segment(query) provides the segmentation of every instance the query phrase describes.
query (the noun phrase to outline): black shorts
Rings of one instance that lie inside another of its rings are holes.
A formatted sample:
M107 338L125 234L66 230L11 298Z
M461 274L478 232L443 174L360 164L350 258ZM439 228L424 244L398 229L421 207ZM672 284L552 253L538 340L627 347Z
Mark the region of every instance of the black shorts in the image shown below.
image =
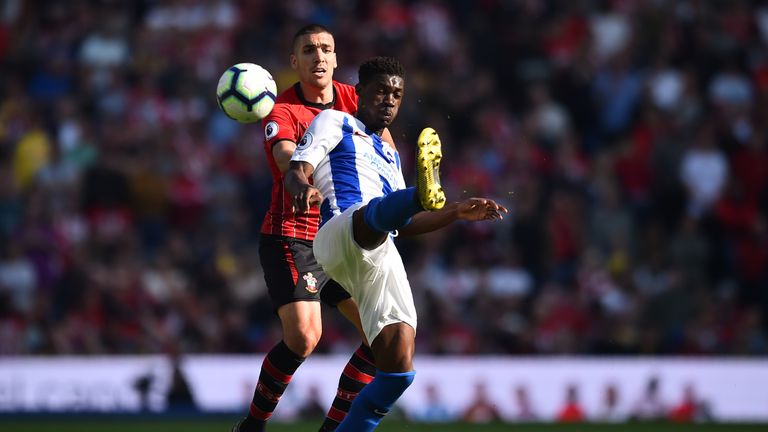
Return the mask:
M334 307L340 302L352 296L336 282L326 276L321 267L316 261L313 254L311 241L279 236L262 234L259 246L259 254L269 295L275 310L283 305L298 301L315 301L322 300L325 304Z

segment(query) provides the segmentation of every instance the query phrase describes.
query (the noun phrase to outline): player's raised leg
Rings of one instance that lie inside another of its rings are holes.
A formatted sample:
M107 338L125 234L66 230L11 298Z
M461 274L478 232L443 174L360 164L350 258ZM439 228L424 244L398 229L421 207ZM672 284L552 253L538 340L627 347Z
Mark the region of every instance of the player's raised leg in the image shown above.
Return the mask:
M399 190L380 197L373 198L362 209L362 224L360 215L355 215L354 235L361 247L368 249L374 248L381 244L389 233L406 226L414 215L424 210L431 211L439 210L445 205L446 197L440 182L439 168L442 155L440 138L433 128L425 128L420 134L417 144L417 186Z

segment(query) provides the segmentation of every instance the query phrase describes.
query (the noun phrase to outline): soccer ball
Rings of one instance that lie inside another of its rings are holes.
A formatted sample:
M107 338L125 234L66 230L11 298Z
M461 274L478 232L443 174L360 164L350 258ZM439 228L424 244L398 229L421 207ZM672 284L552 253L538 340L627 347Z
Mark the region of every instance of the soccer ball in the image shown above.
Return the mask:
M269 72L261 66L251 63L238 63L225 71L220 78L217 87L217 97L218 105L227 116L241 123L251 123L259 121L269 114L274 106L277 91L275 81Z

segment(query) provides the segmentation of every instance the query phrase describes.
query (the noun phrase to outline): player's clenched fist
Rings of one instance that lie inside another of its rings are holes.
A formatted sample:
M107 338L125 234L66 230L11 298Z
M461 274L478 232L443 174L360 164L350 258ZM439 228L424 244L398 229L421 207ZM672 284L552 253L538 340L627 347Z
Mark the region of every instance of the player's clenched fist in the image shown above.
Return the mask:
M300 186L298 193L293 196L293 206L295 212L307 212L311 206L318 205L323 201L323 197L319 190L313 186L306 184Z

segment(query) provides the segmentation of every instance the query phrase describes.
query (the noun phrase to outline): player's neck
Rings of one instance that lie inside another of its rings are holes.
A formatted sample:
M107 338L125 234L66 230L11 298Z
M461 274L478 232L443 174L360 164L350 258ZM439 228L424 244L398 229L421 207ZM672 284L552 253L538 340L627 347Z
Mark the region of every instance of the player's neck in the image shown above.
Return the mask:
M325 88L321 89L304 83L300 83L300 87L304 98L307 102L319 104L328 104L334 101L334 88L332 84L331 84Z
M377 128L373 128L367 125L374 123L368 119L358 111L355 115L356 119L357 118L365 125L365 129L366 133L371 134L377 134L380 138L382 134L385 127Z

